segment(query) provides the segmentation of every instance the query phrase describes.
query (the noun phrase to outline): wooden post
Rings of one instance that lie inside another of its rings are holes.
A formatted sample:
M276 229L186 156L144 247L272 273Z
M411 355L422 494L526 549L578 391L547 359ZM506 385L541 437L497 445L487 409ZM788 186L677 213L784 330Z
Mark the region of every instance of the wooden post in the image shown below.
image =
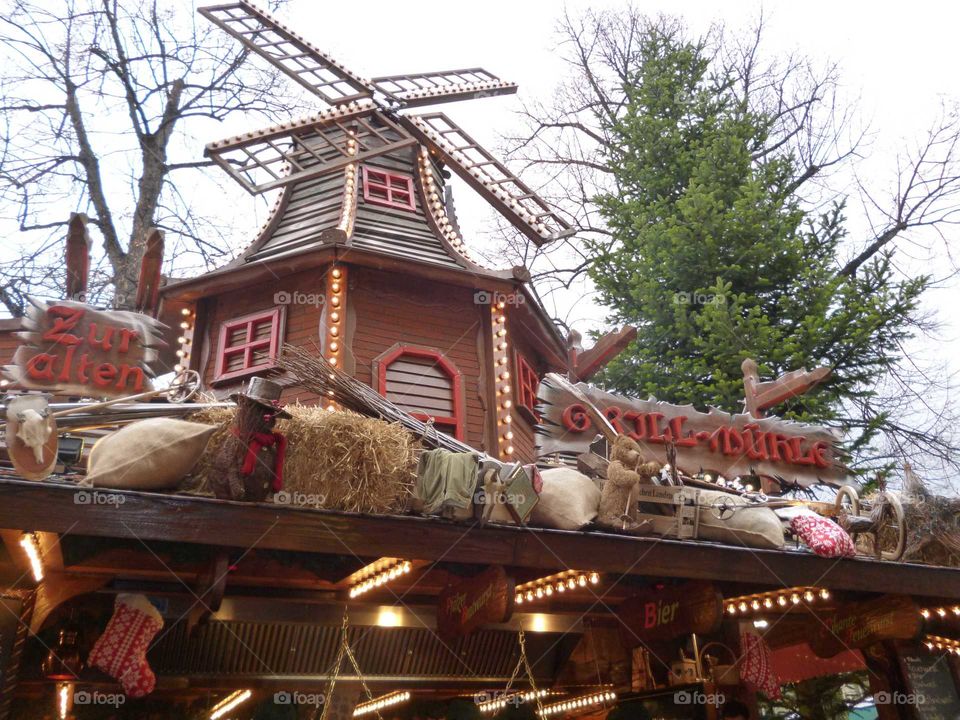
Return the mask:
M884 641L870 646L862 651L867 667L871 693L875 696L881 692L890 694L907 692L906 684L900 672L895 648L892 642ZM890 703L876 705L878 720L896 720L913 717L908 707Z

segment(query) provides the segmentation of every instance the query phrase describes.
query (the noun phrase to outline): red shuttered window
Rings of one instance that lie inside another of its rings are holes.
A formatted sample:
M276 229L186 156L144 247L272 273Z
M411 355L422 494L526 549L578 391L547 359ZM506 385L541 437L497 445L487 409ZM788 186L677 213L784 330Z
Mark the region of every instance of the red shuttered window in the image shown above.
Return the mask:
M409 176L378 169L363 165L362 169L363 181L363 197L366 202L409 211L415 210L413 178Z
M461 374L444 355L433 349L408 346L397 346L378 358L378 390L380 394L411 415L423 421L432 420L437 429L459 439L463 439L464 429L464 418Z
M277 307L267 311L255 313L226 321L221 325L214 380L225 380L269 369L275 366L281 338L282 308Z
M539 422L539 417L536 411L538 389L540 380L537 373L519 352L515 352L516 404L518 409L525 418L534 423Z

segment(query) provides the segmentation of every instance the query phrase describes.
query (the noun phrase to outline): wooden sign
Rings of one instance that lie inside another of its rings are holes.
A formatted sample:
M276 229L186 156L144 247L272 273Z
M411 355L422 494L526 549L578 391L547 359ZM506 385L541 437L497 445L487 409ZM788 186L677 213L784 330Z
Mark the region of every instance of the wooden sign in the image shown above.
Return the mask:
M447 586L439 595L438 604L437 629L441 639L450 640L465 636L483 624L505 622L512 615L514 599L515 583L506 574L502 566L492 566L475 576Z
M668 640L678 636L693 633L706 634L714 632L719 628L723 615L722 596L710 582L695 581L660 589L650 589L627 599L616 609L616 614L629 630L625 635L625 642L631 647L654 641Z
M910 647L897 649L897 658L906 682L907 690L902 704L911 704L919 720L955 720L960 717L960 698L948 658L940 654L930 653L919 647Z
M819 657L829 658L847 649L861 649L885 640L915 640L922 630L922 617L919 609L910 597L887 595L873 600L846 604L820 619L809 641L810 646Z
M5 377L20 388L46 391L59 394L104 397L122 397L152 390L153 365L159 358L158 349L164 345L162 334L167 327L151 317L131 312L97 310L85 304L71 301L41 302L32 299L18 335L23 341L15 353L12 364L4 368Z
M729 479L752 475L782 479L805 487L822 482L838 486L845 481L846 471L837 458L837 435L828 428L786 421L774 417L758 419L748 414L731 414L712 408L704 414L689 405L681 406L651 400L640 400L605 392L584 383L574 387L600 410L618 433L630 436L640 445L643 461L666 462L666 444L675 443L678 469L692 476L702 472ZM570 392L548 383L540 383L541 424L538 428L538 450L540 457L558 453L574 458L585 452L599 431L583 403Z

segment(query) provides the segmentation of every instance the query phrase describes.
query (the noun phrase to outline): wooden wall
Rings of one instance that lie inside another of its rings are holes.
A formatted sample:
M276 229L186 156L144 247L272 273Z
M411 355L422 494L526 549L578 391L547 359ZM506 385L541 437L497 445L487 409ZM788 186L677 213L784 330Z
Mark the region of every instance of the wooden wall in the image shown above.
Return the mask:
M478 449L483 449L484 404L480 388L480 361L477 335L485 328L483 311L487 307L474 304L473 290L410 277L398 277L390 273L356 267L351 269L348 302L355 311L355 326L352 348L356 364L356 378L373 386L372 365L375 358L399 342L437 349L456 365L463 377L465 393L465 441Z
M0 367L10 363L17 347L20 343L20 341L15 334L20 328L20 319L0 319Z
M485 441L486 393L482 378L483 336L489 332L489 308L474 302L474 291L468 288L347 264L347 322L344 367L364 383L376 387L372 369L376 358L399 343L436 349L444 354L461 372L464 389L465 427L464 440L476 449L489 450ZM325 268L318 268L205 300L201 312L203 348L197 367L201 367L205 383L209 386L213 383L215 357L221 324L227 320L274 307L274 295L280 292L322 295ZM319 349L323 345L319 333L322 316L321 305L287 304L283 342ZM519 412L514 412L514 437L515 459L531 463L535 458L533 427ZM538 372L542 372L543 364L524 336L525 328L512 326L508 309L508 335L510 342L512 379L515 384L516 372L512 366L513 350L518 350ZM320 399L298 387L285 389L283 401L313 404ZM212 385L218 395L224 396L237 389L243 378Z

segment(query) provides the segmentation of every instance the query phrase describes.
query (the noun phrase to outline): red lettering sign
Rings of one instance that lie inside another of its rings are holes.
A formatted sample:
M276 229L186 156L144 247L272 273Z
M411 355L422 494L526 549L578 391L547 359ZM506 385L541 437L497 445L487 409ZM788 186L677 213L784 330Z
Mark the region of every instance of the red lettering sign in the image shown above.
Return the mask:
M12 364L3 370L6 378L22 388L74 395L120 397L151 390L152 365L158 358L157 348L163 345L162 334L166 327L151 317L125 311L101 311L80 303L71 302L43 303L33 301L22 321L23 329L19 334L25 341L16 351Z

